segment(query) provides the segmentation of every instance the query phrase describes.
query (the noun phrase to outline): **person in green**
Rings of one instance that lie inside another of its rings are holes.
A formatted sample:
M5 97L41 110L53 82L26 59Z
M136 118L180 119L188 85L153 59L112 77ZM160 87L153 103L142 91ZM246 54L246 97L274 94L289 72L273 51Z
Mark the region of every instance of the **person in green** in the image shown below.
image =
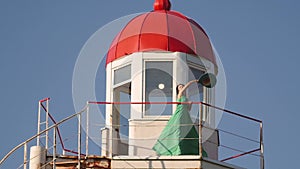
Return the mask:
M180 155L199 155L199 136L197 131L190 117L189 112L191 108L191 104L188 104L188 100L186 97L186 89L193 83L197 83L199 80L192 80L185 85L181 84L177 85L176 89L177 95L177 102L186 102L182 104L179 103L174 114L172 115L152 149L155 150L158 155L169 155L173 156ZM207 158L207 153L202 149L202 155Z

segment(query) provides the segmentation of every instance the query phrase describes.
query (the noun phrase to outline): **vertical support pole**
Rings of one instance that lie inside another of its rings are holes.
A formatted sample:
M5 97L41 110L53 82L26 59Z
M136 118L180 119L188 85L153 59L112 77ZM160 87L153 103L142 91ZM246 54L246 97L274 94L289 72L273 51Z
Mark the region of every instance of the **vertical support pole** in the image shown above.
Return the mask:
M24 169L27 169L27 142L25 142L24 147L24 161L23 165Z
M207 122L209 122L208 111L208 107L202 104L201 103L202 109L202 119L200 120ZM209 103L209 98L208 93L209 95L208 89L205 87L203 87L203 98L202 102L207 103Z
M263 137L263 124L264 123L260 122L260 168L263 169L264 169L264 152Z
M113 126L113 108L114 104L110 104L112 105L109 105L110 109L109 119L109 123L105 125L108 125L109 128L108 133L109 131L108 137L109 135L108 140L108 157L112 158L114 153L113 152L113 140L114 142L113 135L113 129L114 131Z
M39 101L38 104L38 120L37 133L40 133L40 126L41 120L40 122L41 118L41 101ZM37 146L39 146L40 142L40 135L38 135L37 138Z
M49 126L49 120L48 122L49 116L49 99L47 99L46 104L46 129L48 129ZM45 143L46 141L45 146L46 150L48 150L48 139L49 141L48 134L48 130L46 131L45 136L46 134Z
M78 169L81 169L81 114L82 113L78 114Z
M199 154L201 160L202 158L202 128L203 118L202 120L203 116L203 105L201 102L199 106L200 106L199 110L200 108L199 113L200 113L199 116Z
M56 132L57 128L56 126L53 130L53 169L56 169L56 153L57 155L56 151L57 143Z
M87 102L86 118L86 156L88 156L89 150L89 102Z

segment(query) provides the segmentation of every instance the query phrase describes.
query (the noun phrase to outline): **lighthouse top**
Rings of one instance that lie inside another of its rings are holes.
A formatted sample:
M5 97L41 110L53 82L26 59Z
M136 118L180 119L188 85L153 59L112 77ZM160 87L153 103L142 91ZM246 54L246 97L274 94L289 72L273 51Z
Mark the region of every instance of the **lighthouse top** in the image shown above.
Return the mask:
M171 4L169 0L155 0L154 5L154 10L170 10L171 6Z
M193 20L178 12L170 10L172 4L167 0L155 0L154 5L154 11L143 13L130 20L127 24L119 33L115 38L112 43L107 54L106 64L107 64L117 59L136 52L151 52L156 51L177 52L181 52L205 58L216 65L216 60L214 54L209 38L202 27Z

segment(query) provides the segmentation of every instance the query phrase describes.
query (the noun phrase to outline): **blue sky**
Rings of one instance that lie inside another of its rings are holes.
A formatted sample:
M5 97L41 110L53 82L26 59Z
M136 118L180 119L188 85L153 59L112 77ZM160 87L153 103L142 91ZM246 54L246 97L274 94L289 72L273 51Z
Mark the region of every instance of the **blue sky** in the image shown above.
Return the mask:
M226 108L264 120L264 129L266 168L274 169L281 168L297 168L297 164L300 138L298 122L300 118L298 107L300 81L297 69L300 61L299 56L300 2L295 0L267 0L263 1L255 0L250 1L240 0L218 0L206 1L192 0L188 1L172 0L172 9L180 12L194 19L205 29L220 55L227 78L227 97ZM74 112L72 100L72 76L75 63L81 49L90 36L101 27L109 22L125 15L152 10L153 0L134 1L130 0L113 0L109 1L97 0L57 0L47 1L29 0L25 1L9 0L0 0L0 105L1 109L0 128L1 135L0 146L0 154L1 158L13 147L35 134L37 120L37 101L45 97L51 97L52 111L57 113L56 118L60 119Z

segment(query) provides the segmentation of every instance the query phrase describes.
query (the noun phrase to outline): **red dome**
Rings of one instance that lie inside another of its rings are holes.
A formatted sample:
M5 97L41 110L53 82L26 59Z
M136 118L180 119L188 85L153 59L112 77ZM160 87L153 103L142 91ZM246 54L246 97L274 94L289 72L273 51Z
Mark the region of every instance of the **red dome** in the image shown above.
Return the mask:
M132 19L114 39L107 54L106 64L107 64L119 58L136 52L155 51L160 51L181 52L203 57L216 64L216 60L208 37L204 30L196 22L191 19L186 17L179 12L166 10L156 10L142 14Z

